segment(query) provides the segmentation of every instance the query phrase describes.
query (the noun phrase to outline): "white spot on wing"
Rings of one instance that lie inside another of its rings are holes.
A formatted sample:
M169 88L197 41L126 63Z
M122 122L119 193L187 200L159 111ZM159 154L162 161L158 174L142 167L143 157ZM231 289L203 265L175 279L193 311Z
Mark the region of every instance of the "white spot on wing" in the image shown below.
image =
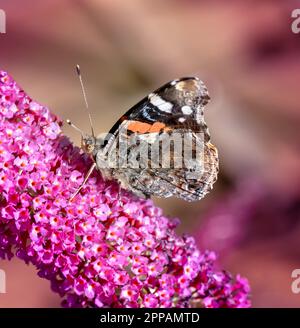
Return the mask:
M181 117L177 120L181 123L182 123L186 121L186 118L182 117Z
M184 106L183 105L181 109L184 115L189 115L193 113L193 111L191 107L187 105Z
M149 94L150 103L155 106L160 110L165 112L170 113L172 112L173 104L170 104L172 103L166 101L159 96L155 94L151 94L150 96Z

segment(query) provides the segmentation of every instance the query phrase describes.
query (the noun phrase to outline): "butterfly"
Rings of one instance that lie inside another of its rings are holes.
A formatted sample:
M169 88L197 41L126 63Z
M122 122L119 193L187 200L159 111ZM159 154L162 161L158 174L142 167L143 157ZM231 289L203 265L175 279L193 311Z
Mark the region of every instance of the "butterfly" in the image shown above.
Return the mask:
M203 82L196 77L184 77L167 83L151 93L126 112L113 126L105 136L96 138L91 123L92 135L82 133L82 139L81 148L93 158L93 163L86 176L83 183L70 199L73 199L83 186L94 169L99 169L104 179L117 181L121 187L140 197L148 198L152 196L167 198L173 196L189 201L201 200L211 189L217 178L219 165L217 148L210 141L210 135L204 119L204 108L208 103L210 99L207 89ZM88 105L79 66L76 66L87 109ZM78 130L80 130L68 120L66 121Z

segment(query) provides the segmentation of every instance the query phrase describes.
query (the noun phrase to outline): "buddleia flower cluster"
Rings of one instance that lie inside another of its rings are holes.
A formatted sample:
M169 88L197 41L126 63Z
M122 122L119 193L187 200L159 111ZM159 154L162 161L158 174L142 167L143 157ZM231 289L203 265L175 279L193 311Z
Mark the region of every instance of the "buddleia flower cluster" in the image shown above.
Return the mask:
M83 181L85 175L91 164L91 159L71 143L61 130L62 122L45 107L31 99L6 72L0 70L0 258L9 260L15 255L27 263L31 263L36 267L38 275L50 281L52 290L61 296L63 306L70 307L250 307L248 281L240 276L232 277L228 272L215 270L215 252L198 250L194 238L187 236L179 236L175 231L178 221L164 216L161 210L155 206L151 200L140 199L125 191L119 193L117 183L102 180L100 172L94 172L78 195L70 202L70 197Z

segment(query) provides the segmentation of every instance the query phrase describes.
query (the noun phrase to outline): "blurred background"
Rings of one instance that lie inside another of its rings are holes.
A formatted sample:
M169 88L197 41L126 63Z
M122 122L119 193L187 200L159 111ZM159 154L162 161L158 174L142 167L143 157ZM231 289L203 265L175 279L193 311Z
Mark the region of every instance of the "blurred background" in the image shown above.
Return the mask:
M212 99L205 113L213 143L219 148L221 168L219 178L213 191L200 202L186 203L177 199L155 200L167 215L180 218L182 223L177 232L193 233L200 247L218 251L220 267L247 277L252 287L252 301L254 307L300 307L300 296L291 292L291 272L300 266L300 153L299 148L300 104L300 35L292 32L292 11L300 6L300 1L264 0L241 1L233 0L127 0L46 0L42 1L24 0L0 0L0 8L6 11L6 34L0 34L0 68L8 71L35 100L47 106L63 119L70 118L84 130L89 132L89 124L74 66L80 64L97 132L106 132L124 112L147 94L169 80L183 76L196 75L206 83ZM14 258L11 262L0 261L0 268L6 272L7 294L0 294L0 307L55 307L60 305L60 298L50 291L50 284L36 275L35 269ZM79 146L80 136L68 126L63 131Z

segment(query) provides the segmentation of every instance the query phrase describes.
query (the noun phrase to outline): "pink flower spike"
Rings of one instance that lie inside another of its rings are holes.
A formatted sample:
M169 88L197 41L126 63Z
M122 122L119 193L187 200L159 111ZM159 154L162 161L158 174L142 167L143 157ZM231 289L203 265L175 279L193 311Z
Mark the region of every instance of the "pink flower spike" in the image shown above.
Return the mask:
M94 171L83 189L70 201L71 196L81 183L92 162L90 158L71 143L61 132L62 121L45 107L32 100L5 71L0 72L0 258L11 259L15 254L26 263L30 262L37 268L39 277L50 280L52 289L62 297L62 305L68 307L229 307L250 307L248 280L239 276L233 278L228 272L215 270L216 256L214 252L201 251L197 248L194 238L176 235L175 230L179 220L172 220L164 216L161 209L155 206L151 200L139 199L131 194L122 190L119 197L116 183L103 180L99 171Z

